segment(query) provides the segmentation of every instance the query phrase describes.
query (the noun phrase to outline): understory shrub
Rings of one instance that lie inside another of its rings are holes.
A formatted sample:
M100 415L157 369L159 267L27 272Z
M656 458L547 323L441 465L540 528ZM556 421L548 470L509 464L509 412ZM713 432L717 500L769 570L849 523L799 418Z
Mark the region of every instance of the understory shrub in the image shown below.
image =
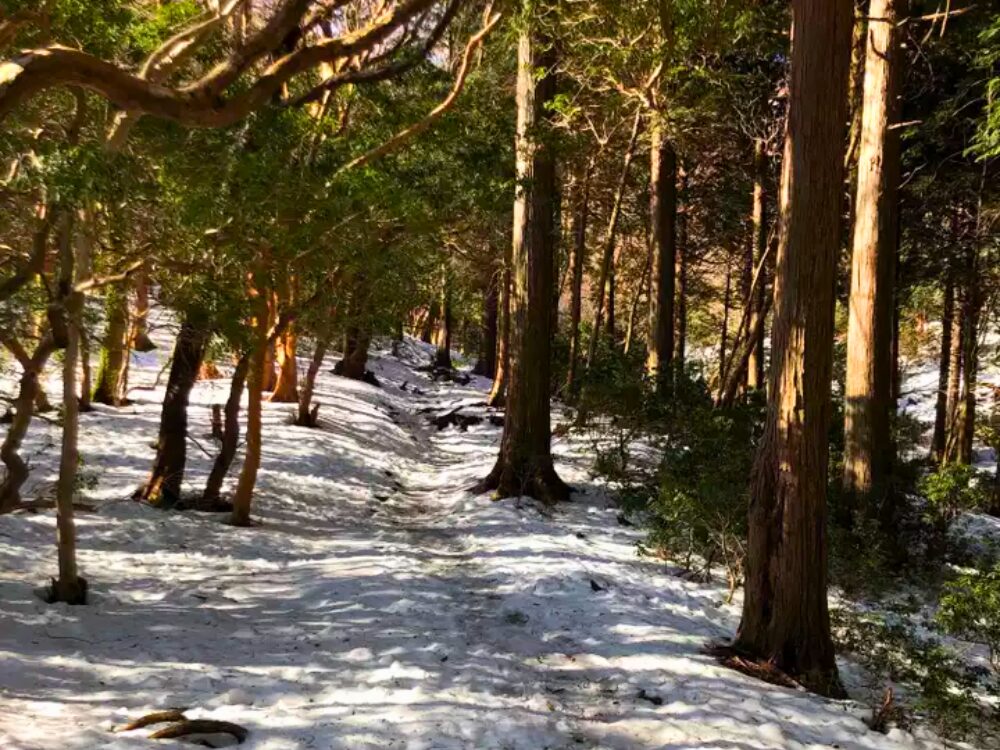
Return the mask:
M997 678L1000 678L1000 563L996 563L991 569L964 573L954 580L945 584L937 617L938 623L950 634L961 639L984 646L987 650L990 664Z

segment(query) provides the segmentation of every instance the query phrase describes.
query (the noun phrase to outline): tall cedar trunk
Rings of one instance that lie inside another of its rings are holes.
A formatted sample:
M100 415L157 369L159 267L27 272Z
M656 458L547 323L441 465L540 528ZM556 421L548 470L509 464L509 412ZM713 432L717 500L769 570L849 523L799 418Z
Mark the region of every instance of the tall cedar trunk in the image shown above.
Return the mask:
M105 308L107 323L100 356L100 362L92 399L96 402L118 407L126 404L126 390L125 373L127 360L128 312L127 296L122 289L112 288L107 293Z
M964 332L966 323L964 297L964 286L962 290L956 290L956 301L954 305L951 346L949 353L949 377L947 389L947 425L945 441L945 462L952 462L958 460L958 452L961 414L960 401L963 370L963 348Z
M580 355L580 330L582 307L582 288L584 269L586 264L587 230L589 219L591 185L595 163L595 159L590 159L587 164L581 185L580 194L573 212L573 238L571 268L571 287L568 373L564 391L569 402L575 400L579 390L578 370Z
M789 104L781 187L781 231L776 271L769 409L752 482L745 595L742 618L734 646L738 650L767 662L799 680L807 688L826 695L844 696L835 661L827 603L826 493L834 321L834 293L839 242L847 86L853 7L851 0L792 0L793 22Z
M767 175L767 158L764 140L759 139L755 141L754 156L754 181L752 201L752 249L754 266L760 263L767 250L766 205L767 197L765 183ZM760 331L759 335L754 337L747 370L747 388L753 390L763 388L765 384L764 363L764 327L756 325L757 317L761 315L765 305L767 284L766 267L765 263L752 300L752 313L749 325L751 331Z
M686 358L687 320L687 297L689 266L688 252L687 215L687 208L686 203L683 209L677 212L676 284L675 317L675 332L674 361L676 372L684 374ZM686 201L687 175L682 168L679 175L680 179L679 201ZM652 304L653 293L651 288L650 299Z
M677 264L677 158L672 145L664 133L662 124L657 120L653 124L650 160L650 210L653 258L650 288L648 351L646 366L648 374L657 381L658 388L662 393L669 382L674 348L675 269ZM683 276L682 285L686 283L686 267L682 266ZM678 325L684 325L678 318ZM683 362L683 352L679 358Z
M258 309L253 331L253 341L248 374L248 397L246 453L233 498L233 508L230 523L235 526L245 527L251 525L250 510L261 459L262 421L262 402L268 344L269 316L263 302L258 302Z
M295 425L306 427L317 427L318 406L314 408L312 404L312 399L314 392L316 379L330 344L330 339L327 335L318 340L306 374L305 382L300 397Z
M511 259L510 250L508 247L505 253L504 267L500 275L499 333L497 341L496 372L491 390L487 400L489 405L493 407L502 407L506 399L510 367L511 295L512 278L510 265Z
M135 276L135 309L131 335L131 347L137 351L144 352L157 348L148 335L148 320L150 307L149 284L148 273L144 267Z
M155 505L169 507L179 502L186 460L187 412L189 396L195 383L209 337L209 333L203 321L193 315L187 315L183 321L176 341L164 399L162 406L156 457L151 475L139 494L139 498Z
M483 320L480 335L480 346L476 364L473 371L474 374L493 379L496 373L497 338L498 334L498 315L499 299L498 276L495 272L488 279L484 295L483 314Z
M220 500L222 485L230 469L238 447L240 429L239 422L240 404L250 365L250 355L244 353L238 360L232 377L230 391L224 409L223 436L220 451L214 462L203 493L203 500L213 504Z
M952 338L952 330L955 302L955 290L951 274L947 272L945 280L941 343L939 359L939 377L936 397L934 429L931 444L931 459L940 465L944 458L946 443L948 416L948 386L950 379L950 373Z
M509 377L504 428L498 459L494 468L478 487L479 491L495 490L499 497L528 495L547 503L568 498L570 488L556 475L551 456L550 385L552 324L551 305L555 232L553 203L556 193L556 162L551 146L538 136L551 114L549 105L556 93L555 66L557 62L554 47L531 19L527 19L521 29L518 49L516 174L517 180L511 259L512 274ZM529 5L531 16L544 11L545 2Z
M67 213L61 222L59 243L60 261L59 296L66 331L66 343L63 362L63 406L62 439L59 472L56 489L56 513L58 568L58 577L54 580L50 594L50 601L72 604L86 604L87 584L78 574L76 555L76 536L73 506L79 460L78 435L79 407L77 389L77 372L79 356L81 315L83 307L83 294L73 290L75 279L75 252L72 237L73 224L72 215Z
M966 293L963 300L964 310L963 314L964 322L961 339L963 378L961 396L961 415L958 456L959 462L965 464L972 464L976 411L976 390L978 375L978 328L980 308L979 297L978 259L975 252L970 252L967 268Z
M592 363L596 354L598 339L603 329L604 313L604 302L613 269L617 233L629 171L635 152L642 121L641 113L637 112L634 120L629 142L624 155L622 168L615 192L604 243L599 279L595 294L595 316L587 353L587 362L588 368Z
M730 263L726 270L725 284L723 300L723 313L721 325L719 352L719 382L720 388L722 388L727 370L727 358L729 331L729 324L732 290L732 268Z
M441 316L437 336L437 348L434 361L435 366L449 370L453 368L451 354L453 327L452 292L451 288L450 273L446 261L442 268L441 291Z
M898 130L891 128L898 119L897 93L900 61L897 0L872 0L869 13L854 228L847 345L847 365L845 389L845 432L843 488L850 505L869 516L877 515L880 503L888 506L888 480L893 461L890 423L894 360L885 354L893 348L894 304L894 272L897 235L897 202L900 152Z

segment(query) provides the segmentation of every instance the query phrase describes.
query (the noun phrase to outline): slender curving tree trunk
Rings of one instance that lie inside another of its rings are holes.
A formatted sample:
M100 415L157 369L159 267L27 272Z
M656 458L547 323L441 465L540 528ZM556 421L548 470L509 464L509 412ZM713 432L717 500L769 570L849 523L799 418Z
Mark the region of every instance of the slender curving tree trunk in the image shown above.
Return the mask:
M656 381L658 390L662 393L667 392L672 372L672 363L675 345L675 276L678 259L677 250L677 158L673 147L666 135L658 118L653 125L650 158L650 210L653 260L651 269L647 373ZM686 283L686 275L681 283Z
M754 145L754 179L751 220L752 226L752 236L751 241L754 267L760 263L767 250L766 201L767 158L765 142L759 138ZM751 331L761 331L751 342L751 348L747 370L747 387L751 390L765 388L764 347L764 326L757 326L757 319L763 312L766 302L767 277L765 265L762 269L758 285L750 302L752 310L749 326Z
M887 355L893 348L895 255L898 235L897 218L900 149L898 130L892 128L898 119L898 85L900 60L898 0L871 0L865 65L849 303L848 308L847 366L845 388L845 434L843 488L850 506L870 517L879 514L880 506L890 506L888 481L893 461L891 428L893 359Z
M137 494L137 498L158 506L171 507L179 501L186 462L187 410L190 393L195 383L210 335L206 322L195 314L189 314L184 317L175 345L162 408L157 447L157 454L150 477Z
M487 400L490 407L503 407L506 399L510 366L511 293L512 279L510 265L511 259L509 247L505 252L504 266L500 276L499 332L497 341L496 370L492 387Z
M549 106L556 93L556 55L554 45L540 29L537 19L549 2L530 3L521 29L518 50L517 105L517 183L511 256L512 284L510 313L509 376L505 420L499 455L494 468L477 488L479 492L494 490L499 497L528 495L547 503L569 498L569 487L557 476L551 456L550 383L552 325L551 300L554 283L553 255L557 229L554 225L554 202L556 194L556 166L554 150L539 133L552 115Z
M931 445L930 459L939 465L944 460L946 444L948 419L948 386L950 378L952 335L955 301L955 290L951 273L946 272L944 292L944 304L942 318L942 330L939 360L939 375L935 409L935 419Z
M237 451L240 433L239 416L241 401L250 365L250 356L244 353L238 360L232 377L230 391L224 409L223 434L220 451L213 463L202 497L208 504L212 505L220 503L223 483L230 469Z
M811 690L827 695L844 695L836 665L827 604L826 494L834 322L834 297L840 234L848 76L853 9L852 0L792 0L792 46L788 115L781 186L781 230L776 270L769 409L752 481L744 606L733 649L781 669Z
M316 342L316 346L307 371L304 385L300 395L297 416L295 424L304 427L316 427L318 423L318 404L314 407L312 403L316 378L322 366L323 361L328 350L330 342L330 336L323 336Z
M246 453L233 498L233 509L230 522L233 526L246 527L251 525L250 511L261 460L262 440L262 404L268 344L269 317L265 302L259 302L254 326L252 350L250 356L248 378L248 398L246 448Z

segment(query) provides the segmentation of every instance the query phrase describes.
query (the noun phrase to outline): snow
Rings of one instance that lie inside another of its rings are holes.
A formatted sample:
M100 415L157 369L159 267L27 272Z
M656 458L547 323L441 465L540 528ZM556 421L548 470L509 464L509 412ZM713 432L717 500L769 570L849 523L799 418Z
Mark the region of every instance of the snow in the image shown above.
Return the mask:
M667 564L636 555L641 531L616 523L617 509L590 476L586 443L566 436L553 442L559 472L579 490L572 502L549 512L528 499L496 501L467 491L491 466L501 431L488 423L437 431L419 410L482 401L488 382L476 378L467 386L434 383L409 366L427 354L413 341L399 358L377 351L371 365L384 389L331 376L327 362L317 387L321 430L290 426L291 405L265 404L264 456L254 508L261 527L234 530L213 514L161 512L127 499L151 466L162 386L152 387L168 353L164 349L132 360L135 405L119 410L101 408L82 417L83 469L98 481L83 493L99 510L78 515L80 568L89 581L92 603L86 607L46 606L34 592L55 571L54 520L50 511L0 516L0 748L12 750L184 747L176 741L149 741L149 729L117 734L112 728L156 709L185 706L188 716L236 721L251 731L244 747L262 750L313 748L508 748L514 750L553 748L842 748L846 750L939 747L939 743L894 729L889 735L874 733L862 722L870 708L766 684L723 668L701 651L707 640L731 635L738 621L738 603L726 606L724 584L688 581ZM54 476L56 426L36 421L26 446L35 467L34 494L45 493ZM192 398L190 433L210 453L209 406L225 400L227 380L198 383ZM203 484L211 458L191 443L187 480L192 490Z

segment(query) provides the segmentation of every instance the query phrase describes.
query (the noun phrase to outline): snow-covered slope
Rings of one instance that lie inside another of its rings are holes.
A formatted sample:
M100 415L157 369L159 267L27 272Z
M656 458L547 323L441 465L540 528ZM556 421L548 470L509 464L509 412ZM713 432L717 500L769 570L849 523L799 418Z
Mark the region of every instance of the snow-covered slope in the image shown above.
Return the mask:
M584 445L561 437L555 444L559 471L581 491L550 515L529 501L493 502L466 489L489 470L500 430L486 422L462 431L431 427L421 409L481 401L487 383L437 385L383 351L372 362L384 389L323 374L318 389L322 430L289 426L290 405L265 405L264 459L255 507L261 528L233 530L211 514L160 512L127 499L151 464L161 390L136 391L137 404L122 410L103 409L83 417L84 467L99 483L84 493L101 507L78 519L81 566L94 600L86 608L44 605L33 592L54 570L54 524L51 512L0 517L0 749L23 750L172 747L146 738L150 730L113 734L112 727L160 707L186 706L189 716L234 720L250 729L247 749L353 748L685 748L743 750L754 748L887 748L935 746L898 731L888 736L870 732L862 720L868 708L761 683L720 667L700 650L707 640L733 633L739 609L722 605L724 588L683 580L668 565L636 557L637 530L617 524L617 511L588 477ZM199 383L191 408L192 435L208 450L209 405L225 399L226 381ZM50 472L56 428L37 423L30 442L41 478ZM211 458L192 442L189 454L192 489L202 483ZM151 382L163 353L133 364Z

